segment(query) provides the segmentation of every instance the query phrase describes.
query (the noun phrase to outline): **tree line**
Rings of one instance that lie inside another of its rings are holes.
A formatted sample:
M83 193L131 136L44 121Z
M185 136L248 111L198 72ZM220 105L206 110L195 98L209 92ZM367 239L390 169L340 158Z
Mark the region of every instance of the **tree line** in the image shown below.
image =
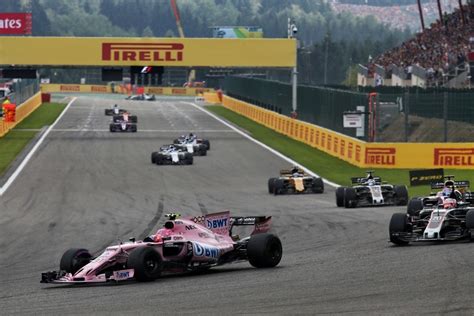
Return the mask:
M263 28L265 38L282 38L287 36L287 17L293 18L298 27L298 38L300 42L300 50L299 67L307 72L304 77L308 83L341 83L345 79L352 65L366 62L369 55L375 56L392 47L399 44L410 35L409 30L394 30L379 22L373 17L356 17L348 13L336 14L326 0L177 0L185 35L189 37L212 37L212 26L259 26ZM168 0L29 0L1 0L0 11L6 12L31 10L33 17L33 36L132 36L155 37L178 37L175 19Z

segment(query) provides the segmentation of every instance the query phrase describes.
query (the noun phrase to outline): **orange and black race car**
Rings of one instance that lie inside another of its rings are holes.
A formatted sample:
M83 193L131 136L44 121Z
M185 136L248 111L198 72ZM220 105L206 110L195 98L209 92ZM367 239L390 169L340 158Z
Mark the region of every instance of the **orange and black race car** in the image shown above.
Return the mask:
M268 181L268 190L270 194L279 195L277 194L300 193L324 193L324 183L322 179L318 177L314 177L308 174L303 170L295 166L292 170L281 170L279 178L270 178Z

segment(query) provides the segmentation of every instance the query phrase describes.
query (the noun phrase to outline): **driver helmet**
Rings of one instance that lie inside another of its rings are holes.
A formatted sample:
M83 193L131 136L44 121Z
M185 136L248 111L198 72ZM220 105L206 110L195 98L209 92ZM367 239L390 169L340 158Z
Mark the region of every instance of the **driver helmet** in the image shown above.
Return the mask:
M453 192L454 188L454 182L452 180L449 180L445 181L444 187L442 192L444 196L448 196Z
M370 185L375 185L375 180L373 178L369 178L367 182L369 186Z
M114 104L114 108L118 107L118 105L116 104Z
M457 205L457 203L455 199L450 198L446 198L443 202L443 207L444 209L448 209L455 208Z

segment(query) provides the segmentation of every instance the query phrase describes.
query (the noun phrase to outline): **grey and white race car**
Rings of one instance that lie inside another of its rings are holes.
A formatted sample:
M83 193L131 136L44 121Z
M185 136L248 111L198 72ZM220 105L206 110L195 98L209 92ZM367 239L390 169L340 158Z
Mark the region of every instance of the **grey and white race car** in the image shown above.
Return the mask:
M105 114L106 116L121 115L128 111L124 109L120 109L116 103L112 108L105 109Z
M194 133L188 133L190 134L182 135L173 141L174 144L184 144L182 143L197 145L205 147L208 152L211 148L210 145L210 141L207 139L198 138Z
M281 170L279 178L270 178L268 181L268 189L269 193L274 195L292 193L324 193L324 183L322 179L318 177L314 177L306 173L304 170L297 167L292 168L294 169L288 170Z
M350 187L338 187L336 190L336 203L338 207L344 207L348 208L372 206L393 205L407 205L408 199L408 193L406 185L393 185L382 182L381 177L374 177L372 171L368 171L367 177L357 177L351 178L352 186Z
M405 213L396 213L392 215L389 226L389 237L391 242L397 245L406 245L410 242L431 241L437 241L474 240L474 208L470 206L469 202L458 201L455 199L447 197L439 200L439 203L430 207L426 207L419 211L417 215L412 215Z
M173 144L161 146L158 152L152 152L151 157L151 163L159 165L189 165L193 164L193 154L182 150L178 148Z
M431 192L429 196L411 198L407 206L407 213L412 216L417 216L420 211L425 208L432 208L446 198L452 198L456 200L469 203L471 206L474 205L474 194L470 190L470 184L469 180L455 181L453 175L447 175L444 182L437 182L431 183Z

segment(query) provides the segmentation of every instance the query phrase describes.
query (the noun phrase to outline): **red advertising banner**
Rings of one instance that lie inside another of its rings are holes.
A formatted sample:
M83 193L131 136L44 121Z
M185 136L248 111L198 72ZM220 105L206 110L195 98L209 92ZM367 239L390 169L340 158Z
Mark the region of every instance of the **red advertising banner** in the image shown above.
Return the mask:
M32 17L31 13L0 13L0 35L31 35L32 29Z

